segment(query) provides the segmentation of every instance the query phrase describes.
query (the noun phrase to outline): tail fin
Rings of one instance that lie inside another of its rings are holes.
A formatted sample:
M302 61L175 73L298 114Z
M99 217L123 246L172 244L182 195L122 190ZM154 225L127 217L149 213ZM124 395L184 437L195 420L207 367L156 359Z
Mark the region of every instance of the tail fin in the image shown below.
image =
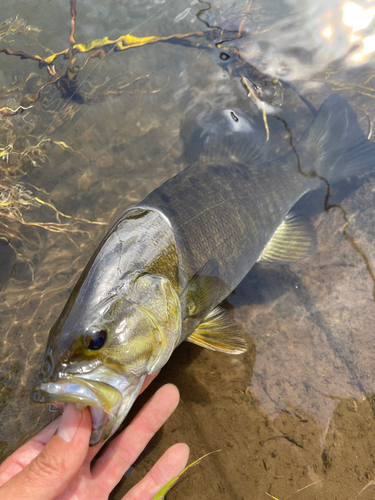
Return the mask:
M344 178L361 174L375 167L375 143L367 139L364 135L353 110L345 100L337 94L332 94L322 105L312 123L302 137L301 142L307 145L308 151L314 151L316 164L312 166L316 173L324 178L330 183L336 182Z

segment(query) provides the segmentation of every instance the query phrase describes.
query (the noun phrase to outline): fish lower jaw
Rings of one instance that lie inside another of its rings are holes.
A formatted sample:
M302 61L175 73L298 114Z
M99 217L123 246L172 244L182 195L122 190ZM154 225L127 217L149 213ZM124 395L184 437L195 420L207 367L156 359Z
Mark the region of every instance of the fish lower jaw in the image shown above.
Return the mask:
M113 424L116 419L116 415L107 413L102 409L95 407L89 406L92 422L92 433L91 433L89 445L92 446L96 445L105 440L112 434Z
M86 404L80 403L75 403L75 405L76 409L80 411L85 409L87 406Z
M42 383L31 393L31 399L35 402L54 405L62 413L66 403L74 403L77 409L89 408L92 421L92 432L90 440L90 447L100 443L111 436L118 428L124 419L142 387L146 374L141 375L135 382L129 382L124 378L118 376L112 380L100 381L98 373L94 372L88 375L72 376L61 378L56 382L48 382ZM107 382L113 382L112 386Z
M112 434L112 430L113 424L116 419L116 415L107 413L106 414L105 410L97 407L86 404L80 403L74 403L77 410L83 410L86 408L88 408L90 412L92 423L92 431L89 444L92 446L96 445L105 440ZM62 414L67 403L52 403L51 406L53 406Z
M55 408L56 410L62 414L64 410L66 403L51 403L51 405L50 406ZM77 410L81 411L85 409L87 407L91 408L90 407L88 404L80 403L74 403L75 406ZM51 412L55 412L55 410L51 409L50 410Z
M73 403L78 410L82 410L87 407L89 408L92 421L92 432L90 440L90 445L92 446L108 438L111 434L116 418L117 411L122 401L121 393L116 388L109 388L108 384L103 384L110 396L112 396L112 400L107 399L102 397L98 389L98 385L91 381L83 381L77 378L69 377L71 378L61 379L57 382L51 382L43 383L31 393L31 399L35 402L54 405L61 414L67 403Z

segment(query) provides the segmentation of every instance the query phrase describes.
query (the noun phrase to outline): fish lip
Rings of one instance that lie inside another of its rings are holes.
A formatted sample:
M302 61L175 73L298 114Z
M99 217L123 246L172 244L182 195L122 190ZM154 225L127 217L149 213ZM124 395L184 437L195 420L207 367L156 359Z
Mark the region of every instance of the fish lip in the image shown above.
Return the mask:
M68 403L78 403L88 406L91 414L93 428L90 440L90 446L101 443L115 432L125 417L138 394L145 376L141 376L135 383L130 381L123 375L105 367L101 367L88 373L70 375L62 374L57 382L42 382L31 392L31 400L38 403L51 404L61 407Z
M43 382L31 392L31 400L40 403L53 403L68 402L79 403L98 408L103 410L107 413L115 413L122 401L122 394L119 389L106 381L91 379L84 375L81 374L77 375L64 375L56 382Z
M95 394L94 392L84 385L70 379L62 379L58 382L53 382L41 383L38 387L34 388L31 394L31 400L35 402L49 404L62 403L66 403L70 402L74 403L78 403L103 409L103 404Z

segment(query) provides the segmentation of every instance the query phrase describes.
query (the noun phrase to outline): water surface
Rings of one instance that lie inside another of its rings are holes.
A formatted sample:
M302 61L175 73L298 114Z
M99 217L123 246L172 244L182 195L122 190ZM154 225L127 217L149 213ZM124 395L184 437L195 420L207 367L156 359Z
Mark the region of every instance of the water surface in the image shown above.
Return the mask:
M208 133L231 134L237 131L231 113L245 118L252 127L268 131L270 156L284 154L297 141L324 100L337 91L353 106L365 134L371 136L374 111L374 63L370 48L375 24L371 2L364 2L348 14L348 3L276 1L241 2L121 1L107 3L82 1L77 2L76 43L87 43L107 36L111 41L129 33L138 37L196 33L188 42L158 43L96 57L87 61L88 54L78 54L74 63L80 70L76 78L78 92L48 84L48 72L34 60L0 53L0 108L16 109L20 104L31 108L13 116L0 115L1 180L0 271L1 330L0 371L0 447L2 459L55 416L48 409L29 402L29 395L37 377L49 329L58 316L80 272L115 215L144 198L152 190L195 160ZM329 200L325 188L303 198L296 208L312 218L318 234L318 251L307 260L291 266L257 266L229 298L236 318L248 332L249 353L238 357L209 352L188 344L180 347L138 406L163 382L175 382L183 399L178 409L139 460L132 475L112 496L119 499L171 443L181 440L189 443L193 460L210 451L222 449L195 468L168 494L168 498L278 498L369 498L373 494L374 404L374 243L374 173L332 185ZM69 47L70 14L68 2L30 2L8 2L0 29L0 47L46 57ZM54 67L57 76L66 74L68 61L59 56ZM38 99L31 102L34 94L44 86ZM12 194L15 203L5 204Z

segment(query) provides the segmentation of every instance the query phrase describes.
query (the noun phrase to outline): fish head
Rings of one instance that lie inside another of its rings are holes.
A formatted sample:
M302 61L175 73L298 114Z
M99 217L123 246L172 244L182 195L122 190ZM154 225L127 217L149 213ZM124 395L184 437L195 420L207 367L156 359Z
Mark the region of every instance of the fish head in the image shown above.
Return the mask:
M169 280L165 276L138 272L128 275L123 286L107 296L99 303L89 309L81 303L77 303L72 306L68 303L60 318L51 330L43 363L40 372L41 383L32 392L31 399L36 402L54 404L61 410L67 402L74 402L79 409L89 405L93 427L90 444L94 445L103 441L113 434L125 417L137 396L147 375L156 373L167 361L180 339L181 331L180 301ZM74 292L70 298L74 300Z

